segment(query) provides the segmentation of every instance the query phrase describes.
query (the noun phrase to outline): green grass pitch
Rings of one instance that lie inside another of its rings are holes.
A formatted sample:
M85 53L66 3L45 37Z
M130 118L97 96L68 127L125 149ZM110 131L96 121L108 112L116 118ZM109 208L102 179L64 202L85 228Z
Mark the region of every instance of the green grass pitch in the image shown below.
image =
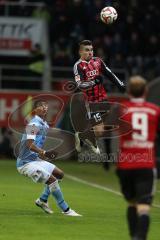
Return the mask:
M42 212L43 211L34 205L34 201L39 195L43 187L41 184L35 184L29 179L17 173L15 166L15 161L0 160L0 240L55 240L119 240L129 240L128 232L125 217L125 212L126 204L122 197L110 192L69 179L66 176L62 182L61 185L65 198L71 207L84 216L82 217L76 218L64 216L58 208L51 196L49 201L51 206L54 211L54 215L48 215ZM65 162L58 161L57 166L63 169L66 174L69 174L81 179L107 187L117 191L119 191L119 186L113 168L109 172L105 172L101 164L85 164L65 161ZM160 208L153 207L151 213L152 220L148 240L159 240L160 212ZM160 205L160 183L158 183L158 191L155 198L154 204Z

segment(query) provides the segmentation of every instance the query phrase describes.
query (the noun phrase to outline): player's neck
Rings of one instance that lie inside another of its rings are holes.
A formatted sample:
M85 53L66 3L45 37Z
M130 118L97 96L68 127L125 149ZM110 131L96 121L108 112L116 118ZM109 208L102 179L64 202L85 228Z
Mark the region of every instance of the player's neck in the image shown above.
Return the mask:
M145 100L145 98L143 97L135 98L133 97L129 99L133 102L144 102Z
M45 117L37 114L36 113L35 117L41 118L39 119L44 121L45 119Z

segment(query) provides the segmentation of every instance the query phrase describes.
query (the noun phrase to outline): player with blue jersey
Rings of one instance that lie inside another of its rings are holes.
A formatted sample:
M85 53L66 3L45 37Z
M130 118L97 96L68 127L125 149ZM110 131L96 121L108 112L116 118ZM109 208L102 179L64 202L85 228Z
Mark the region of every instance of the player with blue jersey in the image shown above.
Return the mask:
M62 179L64 174L63 174L62 170L58 168L53 164L47 161L48 158L51 159L55 158L55 154L54 150L44 151L43 147L49 127L49 126L45 120L48 110L48 103L44 101L38 100L40 101L35 102L33 111L34 115L26 127L25 132L22 137L20 146L19 155L17 159L17 169L19 173L31 178L34 182L39 183L37 182L46 184L44 191L40 197L35 202L37 206L42 208L45 212L50 214L54 212L49 208L48 203L48 198L50 194L54 197L58 205L62 211L66 216L81 216L73 210L69 208L68 204L65 201L59 185L58 180Z

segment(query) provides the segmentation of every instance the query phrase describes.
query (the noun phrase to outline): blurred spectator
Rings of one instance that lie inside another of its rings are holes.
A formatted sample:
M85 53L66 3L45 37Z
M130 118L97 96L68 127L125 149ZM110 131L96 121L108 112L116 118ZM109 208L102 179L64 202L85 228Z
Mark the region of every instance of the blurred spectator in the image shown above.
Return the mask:
M160 53L159 47L159 43L158 38L156 35L151 35L148 40L146 44L147 46L148 44L148 49L147 54L148 56L153 57L157 55L159 53Z
M0 143L0 157L13 158L14 158L13 148L14 144L14 139L12 131L9 129L4 127L1 129L2 139Z
M124 0L123 3L119 0L115 1L107 0L70 0L66 1L62 0L48 0L44 1L24 0L19 0L20 5L19 8L13 8L14 12L12 16L27 16L31 15L34 17L47 20L49 25L50 35L51 49L53 49L52 60L53 64L64 66L74 63L77 58L76 52L75 50L77 43L84 39L91 39L96 46L99 55L107 60L108 64L117 65L127 66L128 70L130 74L143 73L145 76L149 71L149 76L155 77L159 74L160 56L159 46L160 32L160 26L159 22L160 14L159 3L158 1L144 0L139 1L135 0L130 1ZM106 25L100 20L100 10L107 6L111 6L115 7L118 13L118 19L114 24ZM42 2L42 4L31 9L24 4L27 3L35 3ZM4 0L0 0L1 7L6 1ZM123 58L123 63L120 65L120 58ZM61 43L63 37L65 45Z
M88 21L87 17L86 10L85 6L84 1L80 0L70 0L68 6L69 6L68 10L70 18L70 21L72 26L78 23L84 27L84 31L85 30L87 19Z
M51 19L50 14L47 6L43 3L41 4L34 9L32 13L32 15L33 17L46 20L48 23Z
M5 10L4 3L8 1L6 0L0 0L0 16L3 16L5 14Z
M42 51L40 44L36 43L32 49L30 53L31 53L29 68L31 70L36 73L41 74L43 74L44 66L44 61L45 57L43 52Z
M67 39L62 36L55 42L53 50L53 65L60 66L66 66L71 64L71 57L72 57L70 53L71 52L70 45Z
M118 69L122 69L121 68L123 69L126 68L126 64L125 59L122 53L121 55L121 52L117 52L119 53L116 53L115 57L111 59L111 65L110 63L111 67L113 67Z

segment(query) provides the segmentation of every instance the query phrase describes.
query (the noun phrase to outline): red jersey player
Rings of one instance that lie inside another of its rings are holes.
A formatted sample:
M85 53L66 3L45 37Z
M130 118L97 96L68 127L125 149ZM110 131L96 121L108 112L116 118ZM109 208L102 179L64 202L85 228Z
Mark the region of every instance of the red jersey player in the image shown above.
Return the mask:
M160 111L159 107L155 105L145 101L146 87L146 82L141 76L135 76L130 79L128 87L128 92L130 96L130 100L126 101L125 105L128 109L128 113L124 115L122 119L129 122L132 127L132 131L128 134L120 137L120 154L119 159L117 165L117 173L119 177L121 188L124 195L129 204L127 211L128 223L131 239L140 240L147 240L147 233L149 225L149 211L153 196L154 173L155 165L155 141L157 133L159 120L160 116Z
M120 90L124 90L125 86L123 82L109 69L101 59L97 57L93 57L93 46L91 41L89 40L84 40L79 44L80 48L79 49L80 59L75 63L74 68L75 81L76 81L78 86L87 96L88 101L91 102L100 102L106 100L107 97L106 92L103 86L102 81L102 75L106 75L107 76L109 80L113 81L120 89Z
M85 95L89 104L88 103L88 107L90 103L98 103L107 100L107 95L103 85L103 75L106 75L108 79L114 82L120 89L120 90L124 90L125 86L123 82L110 70L100 58L96 57L93 56L93 46L91 41L89 40L83 40L79 45L79 51L80 59L76 62L74 66L74 70L75 80L79 89L83 91ZM80 145L80 141L78 137L78 133L76 133L76 147L77 151L80 151L81 149ZM97 133L101 131L102 131L103 125L101 124L94 127L94 129ZM93 112L91 108L88 111L88 116L90 117L94 116L95 112ZM96 147L92 146L91 147L94 152L99 153L99 149L95 146Z

